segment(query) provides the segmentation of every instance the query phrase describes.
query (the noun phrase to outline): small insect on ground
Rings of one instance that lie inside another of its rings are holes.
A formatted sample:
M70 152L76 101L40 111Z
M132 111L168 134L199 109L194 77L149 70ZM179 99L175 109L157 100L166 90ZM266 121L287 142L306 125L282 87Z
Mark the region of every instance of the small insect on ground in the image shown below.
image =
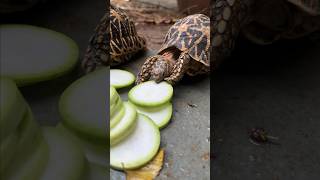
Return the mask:
M276 141L280 139L277 137L272 136L268 135L268 133L265 129L261 128L253 128L248 131L249 136L249 139L251 143L255 145L267 144L281 145L278 143L274 141Z

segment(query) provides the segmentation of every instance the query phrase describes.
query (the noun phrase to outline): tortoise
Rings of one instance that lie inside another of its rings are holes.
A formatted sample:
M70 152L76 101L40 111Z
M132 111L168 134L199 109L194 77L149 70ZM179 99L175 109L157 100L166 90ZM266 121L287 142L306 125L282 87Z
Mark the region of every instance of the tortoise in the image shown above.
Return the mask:
M88 47L84 58L82 64L82 66L86 72L92 71L99 66L115 66L119 65L128 61L137 53L146 49L146 42L144 38L138 35L133 21L129 19L126 13L122 10L110 4L110 13L105 13L95 30L95 32L90 39ZM109 50L110 54L108 55ZM106 43L110 42L110 44Z
M208 74L210 71L210 48L210 18L203 14L193 14L195 15L190 15L177 21L168 31L165 37L165 40L157 54L146 59L139 72L136 81L137 84L149 80L153 80L157 82L160 82L164 80L174 85L177 82L186 74L193 76L200 74Z
M211 5L211 32L210 36L211 48L210 58L212 69L216 69L220 62L231 54L237 38L240 32L250 40L258 44L270 44L282 38L292 39L302 37L314 33L319 32L320 28L320 0L215 0ZM147 59L145 63L142 67L137 79L137 83L145 81L149 79L156 79L161 80L163 76L167 76L171 74L172 68L168 67L168 63L156 59L164 59L162 51L157 56ZM178 37L176 43L178 46L183 40L182 33L178 33ZM178 28L173 28L173 31L179 32ZM160 78L155 78L158 74L162 74ZM163 78L166 80L173 81L169 78ZM169 35L174 33L169 30ZM163 47L166 47L167 42L165 42ZM174 81L180 80L177 77Z
M216 69L222 60L226 58L231 53L235 43L235 41L240 34L255 43L263 45L270 44L280 39L291 39L298 38L315 33L320 30L320 0L216 0L212 5L211 17L212 21L211 42L212 49L211 53L212 69Z

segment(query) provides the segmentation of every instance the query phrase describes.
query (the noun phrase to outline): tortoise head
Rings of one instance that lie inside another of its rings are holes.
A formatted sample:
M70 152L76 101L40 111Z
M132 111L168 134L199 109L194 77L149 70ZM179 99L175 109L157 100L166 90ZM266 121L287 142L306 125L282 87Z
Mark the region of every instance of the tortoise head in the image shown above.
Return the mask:
M164 80L164 78L168 77L169 76L172 69L172 65L171 65L170 61L169 61L162 56L158 56L157 60L154 64L151 71L150 76L150 80L153 80L158 83Z

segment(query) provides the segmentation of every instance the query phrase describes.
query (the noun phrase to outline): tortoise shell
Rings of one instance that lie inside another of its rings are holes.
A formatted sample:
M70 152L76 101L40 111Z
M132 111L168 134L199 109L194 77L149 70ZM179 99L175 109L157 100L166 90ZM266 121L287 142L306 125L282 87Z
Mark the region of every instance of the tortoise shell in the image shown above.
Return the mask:
M111 5L110 8L110 49L111 61L111 65L117 65L130 60L133 55L139 51L146 49L146 40L138 35L134 24L125 13L125 12Z
M286 0L289 2L295 5L300 9L305 12L311 15L320 15L320 1L318 0Z
M114 66L130 60L133 55L139 51L145 49L146 43L144 39L138 35L134 24L125 13L121 10L111 5L110 6L110 13L111 14L107 13L103 16L95 30L95 33L91 37L89 41L89 45L82 64L83 68L88 72L93 71L96 67L101 65L108 66ZM110 51L110 57L108 54ZM107 43L110 42L110 44Z
M98 25L95 30L95 32L91 37L89 41L89 44L86 50L86 52L84 58L82 62L82 67L86 72L90 72L96 69L97 66L102 66L102 65L106 66L110 66L110 62L111 60L109 54L108 56L109 48L110 48L107 43L108 42L109 34L109 29L108 31L109 23L109 15L106 13L101 19Z
M196 14L185 17L179 20L169 29L164 42L158 53L160 55L171 48L174 47L178 49L183 52L187 52L193 60L197 61L204 65L204 66L209 67L210 65L209 53L210 41L210 18L205 15L201 14Z
M250 40L256 43L261 44L269 44L281 38L285 38L290 39L299 38L306 35L310 34L316 31L320 30L320 1L318 0L260 0L259 5L255 6L252 12L251 17L252 21L245 26L244 25L243 31L244 35Z

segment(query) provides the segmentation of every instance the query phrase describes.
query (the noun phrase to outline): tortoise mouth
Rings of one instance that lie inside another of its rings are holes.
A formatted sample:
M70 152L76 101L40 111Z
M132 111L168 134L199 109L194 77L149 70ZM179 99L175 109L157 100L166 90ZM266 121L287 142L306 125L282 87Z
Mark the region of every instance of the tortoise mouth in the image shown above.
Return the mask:
M166 59L162 56L158 58L157 62L153 65L151 74L150 79L151 80L153 80L158 83L162 81L167 77L169 76L171 71L172 63Z
M165 78L161 78L158 76L153 76L149 79L155 81L157 83L159 83L163 81L164 79Z
M164 80L165 76L166 75L162 72L153 72L151 75L150 80L152 80L156 82L157 83L159 83Z

